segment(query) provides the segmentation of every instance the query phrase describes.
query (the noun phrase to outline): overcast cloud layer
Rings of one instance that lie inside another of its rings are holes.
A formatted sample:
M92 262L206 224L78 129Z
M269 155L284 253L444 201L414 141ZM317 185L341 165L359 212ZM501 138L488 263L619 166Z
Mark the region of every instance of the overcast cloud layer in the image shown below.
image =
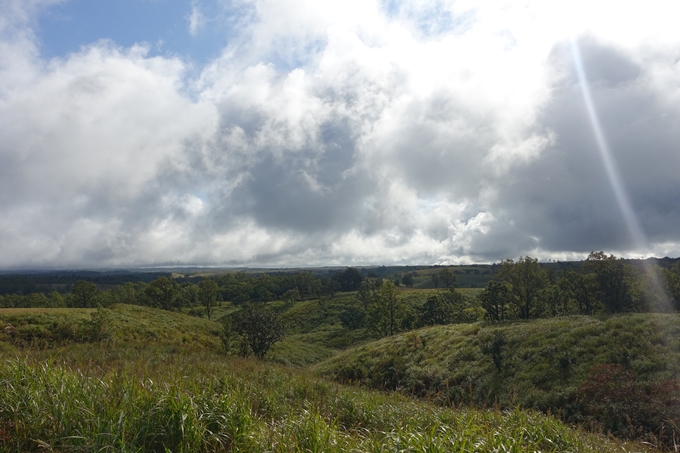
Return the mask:
M215 17L207 16L207 2L187 1L185 34L197 40L207 25L221 27L229 38L219 57L198 68L187 55L153 52L150 42L123 47L105 36L61 57L44 58L37 29L39 17L61 2L45 0L5 0L0 3L0 267L101 267L171 265L286 265L417 264L487 262L529 254L544 259L581 259L594 249L629 256L680 256L680 3L646 1L644 10L618 2L497 2L439 1L407 2L264 0L210 4ZM622 214L598 150L570 50L570 38L576 40L602 127L626 191L648 243L635 242Z

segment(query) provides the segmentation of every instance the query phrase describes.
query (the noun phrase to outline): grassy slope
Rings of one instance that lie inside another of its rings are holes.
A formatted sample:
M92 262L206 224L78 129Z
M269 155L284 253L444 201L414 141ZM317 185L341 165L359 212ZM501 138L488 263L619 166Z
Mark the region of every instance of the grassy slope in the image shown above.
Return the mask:
M610 317L569 317L493 325L483 324L436 326L383 339L345 352L319 365L318 370L324 375L338 380L364 383L376 388L400 389L406 393L453 401L492 405L497 402L506 407L518 404L543 410L557 410L584 380L594 365L616 363L633 370L643 381L675 378L680 370L680 315L671 314L630 314ZM497 371L490 356L483 354L481 346L490 342L497 331L504 335L506 343L502 353L503 363L501 371Z
M190 317L183 314L137 306L118 304L102 311L104 335L108 341L116 343L137 342L148 344L171 345L178 346L191 344L195 346L216 348L220 345L219 334L221 325L217 322L195 317ZM0 332L0 340L5 340L16 345L42 347L89 342L97 312L95 309L0 309L0 322L4 327ZM10 335L8 327L11 325L16 331Z
M553 418L530 412L514 410L508 412L448 409L398 396L345 387L312 377L302 370L284 368L215 354L207 350L190 353L141 347L133 354L109 343L82 349L71 346L52 353L45 361L46 351L24 350L20 359L0 355L0 452L47 451L93 452L98 451L154 451L195 452L226 451L327 452L448 451L452 452L523 451L619 452L649 450L640 444L622 444L603 437L573 430Z
M284 364L305 366L319 362L337 354L350 347L368 343L375 340L374 334L365 328L351 330L342 326L339 316L344 309L352 305L359 306L360 302L356 298L356 293L339 293L331 300L307 300L290 305L282 302L275 302L268 305L279 313L287 328L287 336L282 342L274 346L268 356L271 360ZM400 291L406 306L415 307L421 305L434 290L406 288L401 287ZM469 297L473 297L481 290L466 288L459 291Z
M385 449L414 442L416 452L424 449L422 442L431 442L448 451L456 451L450 442L457 441L461 451L487 451L490 446L526 451L547 448L553 441L558 451L606 451L618 448L600 439L575 433L552 419L522 411L503 413L471 411L456 412L398 398L335 386L310 377L304 370L290 371L225 357L219 353L219 322L142 307L118 305L104 311L109 341L98 343L79 343L66 337L58 349L45 348L56 344L34 341L19 342L0 332L0 357L27 357L39 365L28 365L21 360L0 365L0 402L0 439L9 432L21 447L0 451L19 451L38 439L70 446L65 436L80 422L89 430L87 446L74 451L89 451L121 437L114 423L122 408L116 405L117 384L129 389L129 394L139 398L129 412L148 419L168 411L187 415L197 434L191 447L173 447L171 451L208 451L217 448L207 433L210 416L222 417L226 409L210 406L212 399L250 409L246 429L253 443L237 444L249 452L276 441L282 451L301 451L305 439L316 438L328 451L348 449L369 450L371 445L385 445ZM623 362L645 375L677 376L680 346L680 324L676 315L631 315L608 318L577 317L498 325L454 325L424 329L373 342L365 331L349 331L340 326L336 315L354 298L350 293L325 302L307 301L289 306L273 303L290 325L290 335L271 352L271 360L299 365L316 362L340 353L317 368L324 375L343 380L353 379L379 387L396 388L438 399L465 400L467 394L481 401L517 402L519 397L540 409L550 405L582 379L593 363ZM66 333L89 328L97 311L75 309L0 310L0 320L18 329ZM90 385L93 399L70 403L72 425L60 426L57 415L48 413L47 400ZM505 365L501 373L496 372L490 358L481 353L479 346L499 329L507 338ZM148 451L150 428L128 421L124 428ZM42 374L42 384L15 394L11 379ZM238 373L237 393L214 393L214 388ZM37 405L17 411L9 396L20 399L36 398ZM53 389L48 384L65 375L73 387ZM101 419L87 419L95 407L106 406ZM339 346L360 343L360 347L339 353ZM237 443L232 432L218 441ZM570 360L566 370L559 365L566 354ZM277 414L260 413L262 404ZM282 388L299 393L292 400ZM165 426L168 437L178 427ZM426 294L419 291L408 295L411 299ZM146 388L146 380L156 383L153 389ZM450 428L465 425L463 433ZM336 389L332 399L327 389Z
M287 365L303 366L320 362L336 354L342 350L352 345L364 343L372 339L364 329L352 331L342 327L338 315L346 306L354 302L354 293L345 293L328 300L307 300L290 305L282 302L276 302L269 305L279 313L287 329L286 337L282 342L275 344L268 356L270 360Z

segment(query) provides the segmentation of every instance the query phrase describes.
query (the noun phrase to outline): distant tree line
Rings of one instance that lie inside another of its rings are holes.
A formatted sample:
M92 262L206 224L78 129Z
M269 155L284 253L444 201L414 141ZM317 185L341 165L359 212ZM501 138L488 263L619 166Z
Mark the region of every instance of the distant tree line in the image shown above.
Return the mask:
M140 278L115 285L103 284L87 279L82 279L71 282L72 275L62 281L64 286L68 286L71 291L66 293L56 290L23 294L20 290L16 293L0 295L0 308L43 307L59 307L92 308L99 306L105 307L117 303L122 303L154 307L169 310L177 310L188 307L205 307L205 312L209 317L213 307L219 301L227 301L237 305L242 305L248 302L267 302L275 300L286 300L293 302L309 299L331 298L339 291L354 291L358 289L363 279L362 275L357 269L349 267L342 271L337 272L328 278L316 276L308 272L299 272L288 275L249 274L241 272L227 274L211 278L185 279L180 283L169 274L161 275L155 274L155 279L144 281ZM18 282L24 278L19 275Z
M330 299L338 292L357 291L355 302L348 304L339 316L341 324L350 329L369 328L379 336L428 325L481 320L497 321L583 314L655 311L680 311L680 261L666 268L634 266L617 257L594 251L581 265L557 272L540 264L534 257L521 257L516 261L509 259L493 266L494 277L476 298L466 296L457 291L457 273L446 267L434 272L426 271L434 287L447 290L430 293L426 300L413 304L404 303L397 286L412 286L416 274L412 271L388 275L384 271L367 276L356 268L348 267L327 277L305 272L273 275L236 272L209 278L185 279L181 283L169 275L157 275L152 281L129 281L115 285L103 285L84 279L73 282L69 294L58 291L0 295L0 307L105 307L115 303L134 304L172 310L192 308L196 314L212 317L215 305L223 301L238 305L283 300L290 304L307 299Z
M360 286L355 303L346 307L339 316L341 324L349 329L368 328L377 336L385 336L419 327L443 324L474 322L485 319L492 322L516 319L524 320L554 316L607 314L629 312L659 312L680 311L680 261L665 269L655 266L639 267L628 264L622 259L602 252L593 252L580 266L558 273L541 265L535 257L522 257L517 261L507 259L496 267L494 277L476 297L467 296L456 290L457 284L456 274L445 268L429 275L435 287L444 286L448 291L431 292L426 299L415 303L406 303L395 287L399 283L410 287L413 275L407 273L391 280L365 279Z
M70 293L73 285L79 281L88 281L94 283L100 288L108 288L128 282L134 283L141 282L148 283L162 276L167 277L172 275L168 272L141 272L133 273L126 271L104 272L90 271L65 272L45 272L26 274L14 274L0 275L0 295L11 294L17 294L26 295L39 292L48 294L54 291L64 294Z

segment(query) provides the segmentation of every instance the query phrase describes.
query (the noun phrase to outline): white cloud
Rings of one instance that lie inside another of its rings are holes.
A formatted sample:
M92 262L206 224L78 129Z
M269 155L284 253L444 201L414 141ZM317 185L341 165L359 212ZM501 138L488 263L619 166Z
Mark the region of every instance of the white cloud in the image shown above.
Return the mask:
M205 25L206 21L205 17L201 11L201 7L200 2L193 0L191 7L191 11L186 18L188 22L189 32L192 36L196 36Z
M605 2L464 2L401 2L389 10L380 2L262 1L236 5L253 13L244 14L228 47L194 79L187 78L185 64L178 58L151 55L144 45L123 49L110 42L91 43L78 53L50 61L39 59L31 19L45 6L20 7L11 2L18 26L0 23L0 191L0 266L152 265L161 263L238 264L453 263L514 257L531 252L544 257L573 257L597 247L634 253L626 244L625 231L616 231L616 214L594 158L589 153L590 133L561 48L570 35L587 36L583 43L597 61L619 62L598 71L593 92L634 201L645 206L653 251L680 254L675 200L680 183L672 170L680 153L674 141L680 114L677 85L680 35L669 18L677 7L664 3L653 4L651 12ZM206 20L197 1L187 19L191 35L198 34Z

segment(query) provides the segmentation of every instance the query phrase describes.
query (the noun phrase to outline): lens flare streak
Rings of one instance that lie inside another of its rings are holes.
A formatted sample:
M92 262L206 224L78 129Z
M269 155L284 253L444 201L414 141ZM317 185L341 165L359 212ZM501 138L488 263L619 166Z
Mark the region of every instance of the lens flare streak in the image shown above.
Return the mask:
M591 94L579 48L576 40L572 38L570 43L571 51L582 95L596 142L600 157L605 169L607 178L614 194L623 217L634 242L635 249L647 255L651 252L648 239L642 228L638 218L633 208L621 177L619 169L607 143ZM651 284L660 298L663 306L671 307L666 286L658 274L657 270L651 263L644 261L643 266Z
M645 234L635 213L624 185L617 165L607 143L590 91L579 48L575 40L571 39L571 49L581 91L602 163L604 165L607 177L629 231L635 244L636 249L647 252L649 248L649 244Z

